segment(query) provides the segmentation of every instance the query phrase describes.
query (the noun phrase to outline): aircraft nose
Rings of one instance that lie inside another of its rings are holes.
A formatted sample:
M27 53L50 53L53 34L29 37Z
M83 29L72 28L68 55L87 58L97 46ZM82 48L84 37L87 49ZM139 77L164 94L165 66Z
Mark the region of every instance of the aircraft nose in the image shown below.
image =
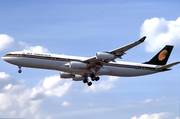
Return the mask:
M1 57L3 60L9 63L13 64L17 64L18 62L17 57L13 57L6 55L5 55Z
M10 62L15 58L12 58L6 55L5 55L1 57L4 61L9 62Z
M5 55L1 57L4 61L7 61L7 57Z

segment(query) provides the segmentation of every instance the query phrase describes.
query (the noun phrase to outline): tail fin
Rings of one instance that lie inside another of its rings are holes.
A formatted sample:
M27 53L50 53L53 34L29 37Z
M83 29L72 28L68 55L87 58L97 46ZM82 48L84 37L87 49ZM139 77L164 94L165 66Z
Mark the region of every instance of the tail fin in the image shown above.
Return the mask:
M166 64L169 57L173 48L173 46L167 45L159 52L150 60L149 61L144 63L145 64L150 64L161 65L165 65Z

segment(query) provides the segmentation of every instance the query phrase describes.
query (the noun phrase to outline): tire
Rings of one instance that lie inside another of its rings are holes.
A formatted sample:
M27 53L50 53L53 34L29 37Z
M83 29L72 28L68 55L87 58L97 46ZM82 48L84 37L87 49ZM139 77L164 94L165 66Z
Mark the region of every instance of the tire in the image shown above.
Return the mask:
M92 82L89 82L87 83L89 87L90 86L92 85Z

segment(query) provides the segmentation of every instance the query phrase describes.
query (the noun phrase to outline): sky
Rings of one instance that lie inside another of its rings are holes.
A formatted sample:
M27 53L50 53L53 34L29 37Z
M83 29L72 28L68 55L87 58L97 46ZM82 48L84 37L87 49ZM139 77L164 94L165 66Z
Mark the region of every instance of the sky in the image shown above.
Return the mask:
M9 0L0 0L0 57L12 51L27 51L69 55L77 56L90 57L94 56L98 52L109 51L133 42L144 36L148 36L145 42L130 50L120 59L116 60L141 63L147 61L166 45L175 45L168 62L169 63L180 61L180 18L179 14L180 8L180 3L178 0L170 1L153 0L149 1L143 0L139 0L135 1L131 0L124 1L120 0L76 0L72 1L68 0L43 0L34 0L30 1L16 0L17 1ZM18 67L10 64L0 59L0 118L18 118L49 119L58 119L56 118L67 119L92 118L97 119L101 118L106 119L115 119L119 118L124 119L179 119L180 115L180 75L179 71L180 65L173 66L171 71L144 76L136 77L123 77L101 76L99 82L93 82L93 86L89 87L81 82L72 81L71 79L60 79L59 75L60 71L28 68L22 67L22 73L18 74Z

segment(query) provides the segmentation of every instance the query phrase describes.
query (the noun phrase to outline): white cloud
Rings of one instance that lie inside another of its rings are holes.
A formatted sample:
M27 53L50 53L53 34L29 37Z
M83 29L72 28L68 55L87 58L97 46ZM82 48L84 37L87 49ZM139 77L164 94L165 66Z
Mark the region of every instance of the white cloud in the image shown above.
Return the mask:
M27 47L22 51L30 52L43 53L48 53L49 52L48 49L41 46L29 46L31 47Z
M46 96L47 97L54 96L61 97L67 92L70 87L72 83L73 82L63 81L58 77L60 76L54 76L48 77L43 80L36 86L32 88L28 88L23 81L14 79L14 78L4 72L0 72L0 98L0 109L2 113L0 113L0 116L4 116L9 117L13 116L14 117L31 117L37 119L44 118L40 111L40 107ZM64 105L62 106L67 106L71 104L68 102L64 102ZM52 82L48 86L47 82Z
M49 116L50 117L46 117L46 119L53 119L53 118Z
M99 84L95 84L95 82L92 86L86 87L88 86L85 87L84 92L94 92L94 93L103 91L108 90L114 87L115 87L114 84L114 82L119 78L117 77L108 76L110 77L106 80L101 80L100 79Z
M89 106L93 106L93 104L91 103L89 103Z
M62 97L66 92L67 94L67 92L72 84L72 81L68 81L66 80L60 79L59 75L55 75L57 76L46 77L40 84L33 88L32 87L32 92L31 99L34 100L40 100L44 98L45 97L49 96L53 96Z
M45 89L50 89L57 85L58 85L58 84L60 81L60 77L58 75L54 76L48 77L44 79L43 84L42 84Z
M141 28L141 34L140 32L141 37L143 36L147 36L145 43L146 50L150 52L154 52L160 49L166 45L180 45L180 17L175 21L167 21L163 18L158 18L146 19L142 25Z
M47 53L49 52L48 49L41 46L31 46L28 44L24 42L18 41L20 42L15 41L13 37L11 37L5 34L0 34L0 51L7 50L20 50L32 52L43 53Z
M133 116L135 117L130 118L133 119L163 119L161 118L166 119L170 119L170 117L171 113L165 112L163 112L161 113L148 114L144 114L139 117Z
M176 117L175 119L180 119L180 117Z
M11 111L10 110L10 115L13 116L17 113L16 112L15 110Z
M3 88L6 90L9 90L12 86L12 84L9 84Z
M5 80L10 77L9 75L4 72L0 72L0 79L5 79Z
M158 105L169 102L174 102L175 100L175 98L173 97L163 97L165 96L155 99L147 99L139 103L144 104L149 104L149 103L154 105Z
M64 101L62 104L62 106L69 106L70 104L70 102L68 102Z
M17 42L11 37L5 34L0 34L0 51L9 49L13 50L11 49L16 50L18 50L26 48L27 44L23 42L19 41L20 42Z
M1 107L0 105L0 110L6 110L10 105L11 107L11 100L9 96L10 95L7 95L3 93L1 93L0 96L0 103Z
M149 103L153 101L153 99L146 99L146 100L141 103Z
M17 81L9 75L4 72L0 72L0 90L7 90L14 87L11 86L15 86L19 84L19 82Z
M54 95L58 97L60 97L66 93L70 87L72 83L72 81L68 81L66 80L60 79L59 75L55 75L57 76L53 76L46 78L45 79L42 84L42 85L44 88L45 90L46 88L45 94L49 96Z

